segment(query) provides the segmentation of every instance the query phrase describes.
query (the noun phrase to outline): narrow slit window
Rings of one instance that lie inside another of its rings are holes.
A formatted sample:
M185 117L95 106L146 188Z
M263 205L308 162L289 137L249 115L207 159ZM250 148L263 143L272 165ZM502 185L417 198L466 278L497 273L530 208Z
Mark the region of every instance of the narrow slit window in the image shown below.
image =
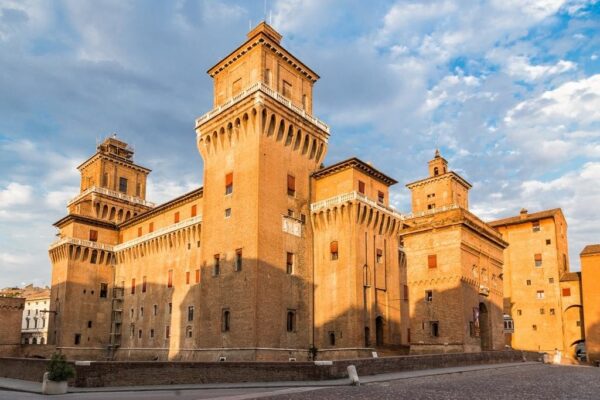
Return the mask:
M173 270L169 270L168 273L168 288L172 288L173 286Z
M235 271L238 272L242 270L242 249L237 249L236 252L235 267Z
M288 175L287 178L287 192L288 196L295 196L296 192L296 188L295 177L291 175Z
M290 252L287 252L286 255L286 273L291 275L294 271L294 253Z

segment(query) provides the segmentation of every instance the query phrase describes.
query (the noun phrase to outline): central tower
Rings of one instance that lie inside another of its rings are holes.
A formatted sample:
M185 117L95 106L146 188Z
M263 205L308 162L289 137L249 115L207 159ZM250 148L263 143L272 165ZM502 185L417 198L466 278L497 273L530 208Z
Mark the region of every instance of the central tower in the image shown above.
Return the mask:
M312 89L319 76L281 46L281 35L264 22L249 32L247 41L209 70L209 74L214 80L214 109L196 120L197 145L204 161L204 191L202 240L202 298L208 305L204 309L201 347L224 349L224 353L235 351L236 359L287 359L291 357L305 357L307 349L312 345L312 277L313 273L312 232L309 222L310 175L319 168L326 153L329 130L328 126L312 116Z

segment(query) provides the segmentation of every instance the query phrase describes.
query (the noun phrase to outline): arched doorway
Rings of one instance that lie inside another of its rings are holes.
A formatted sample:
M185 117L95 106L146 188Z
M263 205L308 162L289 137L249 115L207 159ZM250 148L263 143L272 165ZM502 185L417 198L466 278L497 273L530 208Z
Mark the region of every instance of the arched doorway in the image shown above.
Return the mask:
M488 350L492 350L492 342L491 337L490 322L489 313L487 307L484 303L479 303L479 322L481 343L481 347L482 351Z
M380 316L376 318L376 345L381 347L384 343L383 326L383 318Z

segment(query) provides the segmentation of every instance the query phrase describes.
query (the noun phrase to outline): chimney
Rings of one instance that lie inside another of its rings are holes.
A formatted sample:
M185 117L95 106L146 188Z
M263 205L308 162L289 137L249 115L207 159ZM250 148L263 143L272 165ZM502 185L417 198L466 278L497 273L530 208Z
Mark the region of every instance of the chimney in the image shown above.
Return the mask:
M527 209L523 208L520 211L520 215L521 219L525 219L527 217L527 213L528 213Z

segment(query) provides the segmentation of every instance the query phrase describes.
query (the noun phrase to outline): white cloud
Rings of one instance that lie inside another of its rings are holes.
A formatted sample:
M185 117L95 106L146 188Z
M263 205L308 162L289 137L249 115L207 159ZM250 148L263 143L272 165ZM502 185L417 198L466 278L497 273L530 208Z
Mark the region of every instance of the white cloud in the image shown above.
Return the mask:
M31 186L18 183L19 182L10 182L4 189L0 190L0 209L6 209L16 205L26 205L31 201L32 197L33 189Z
M526 57L520 56L513 56L508 60L507 65L508 74L521 79L530 80L535 80L575 70L577 66L574 62L562 60L559 60L555 65L532 65Z

